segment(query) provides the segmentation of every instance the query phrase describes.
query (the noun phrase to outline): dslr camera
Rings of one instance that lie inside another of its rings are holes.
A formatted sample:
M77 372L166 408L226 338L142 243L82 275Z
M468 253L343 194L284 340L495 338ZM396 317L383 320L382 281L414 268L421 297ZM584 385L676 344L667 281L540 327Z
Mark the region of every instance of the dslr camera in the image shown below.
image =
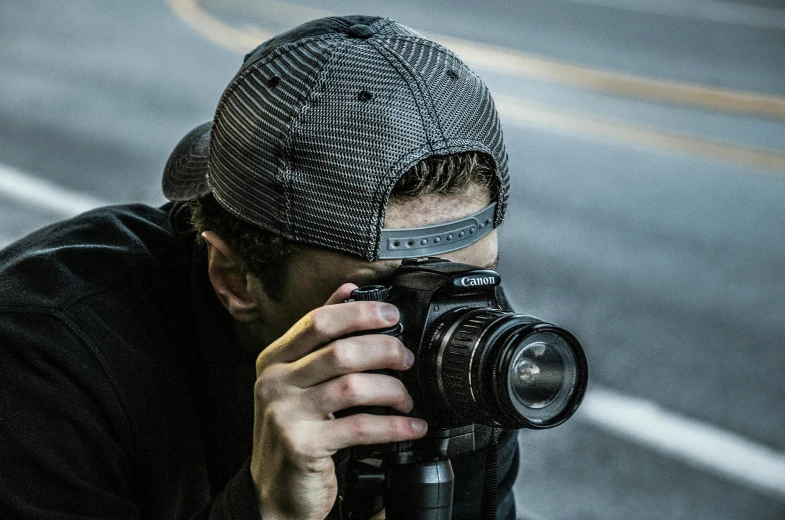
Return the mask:
M397 336L415 355L416 361L412 369L394 374L405 384L415 403L413 414L427 421L430 428L455 428L471 424L479 424L507 429L531 428L538 429L553 427L567 420L578 407L586 389L588 369L584 352L578 340L566 330L531 316L515 313L509 307L500 286L501 278L495 271L432 257L405 260L393 274L391 286L365 286L354 291L350 299L386 301L398 307L401 318L396 327L378 332Z
M567 420L578 407L586 389L588 370L585 356L579 341L568 331L534 317L512 312L500 286L501 278L495 271L432 257L405 260L393 274L391 286L375 285L357 288L350 299L384 301L397 305L401 318L395 327L374 332L396 336L416 355L416 361L409 370L391 374L401 379L414 400L415 407L411 414L427 421L430 429L424 438L384 445L355 447L347 481L354 499L346 505L352 518L367 518L384 507L387 520L449 520L452 515L454 476L450 459L476 450L475 425L491 427L492 445L501 429L550 428ZM486 466L486 487L483 494L483 518L495 516L496 462ZM345 410L344 412L391 413L389 409L378 407Z

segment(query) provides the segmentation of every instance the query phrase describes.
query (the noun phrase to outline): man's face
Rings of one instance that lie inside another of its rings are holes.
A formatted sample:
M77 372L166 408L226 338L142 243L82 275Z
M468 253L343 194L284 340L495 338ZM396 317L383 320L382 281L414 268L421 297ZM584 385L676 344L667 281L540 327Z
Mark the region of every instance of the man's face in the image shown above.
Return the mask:
M264 329L258 332L265 337L257 338L265 346L286 332L294 323L311 310L322 305L338 287L348 282L359 286L384 283L401 263L401 260L380 260L371 262L343 253L308 247L294 254L289 263L286 281L279 294L276 302L257 294L257 301L263 302L265 319ZM456 195L427 195L404 201L393 201L387 206L384 228L404 228L419 227L459 219L478 212L490 203L489 196L485 188L473 185L465 193ZM477 242L465 248L438 256L454 261L495 269L498 262L497 230L493 230ZM263 289L257 286L253 291L257 293Z

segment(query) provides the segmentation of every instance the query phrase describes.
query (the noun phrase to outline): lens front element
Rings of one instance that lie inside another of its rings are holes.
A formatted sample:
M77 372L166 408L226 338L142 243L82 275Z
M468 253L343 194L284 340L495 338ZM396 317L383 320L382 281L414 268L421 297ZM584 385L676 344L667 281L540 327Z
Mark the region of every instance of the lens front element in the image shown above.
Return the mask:
M463 421L514 429L525 427L538 429L556 426L571 416L580 403L585 390L588 372L585 356L579 342L568 331L529 316L494 309L476 308L455 309L443 315L430 326L421 354L419 380L432 385L432 395L437 396L432 408L440 413L448 409Z
M514 394L520 403L529 408L538 409L545 407L553 401L559 393L564 383L564 364L558 352L543 341L535 341L524 347L518 354L511 364L510 384Z
M585 390L587 373L585 357L579 344L569 332L550 324L539 322L520 328L509 334L501 344L502 353L496 366L502 384L497 389L497 397L503 408L512 411L527 422L529 427L542 428L554 426L561 423L573 413L580 401Z

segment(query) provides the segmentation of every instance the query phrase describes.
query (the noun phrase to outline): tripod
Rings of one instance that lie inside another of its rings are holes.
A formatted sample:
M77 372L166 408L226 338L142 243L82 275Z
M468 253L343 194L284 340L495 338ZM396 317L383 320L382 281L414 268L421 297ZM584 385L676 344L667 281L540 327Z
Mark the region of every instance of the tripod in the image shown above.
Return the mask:
M423 438L416 441L401 442L374 448L367 459L355 460L350 469L348 479L355 491L366 494L372 500L382 499L387 520L450 520L452 512L454 477L450 458L474 451L475 447L474 424L457 428L441 429L436 428Z

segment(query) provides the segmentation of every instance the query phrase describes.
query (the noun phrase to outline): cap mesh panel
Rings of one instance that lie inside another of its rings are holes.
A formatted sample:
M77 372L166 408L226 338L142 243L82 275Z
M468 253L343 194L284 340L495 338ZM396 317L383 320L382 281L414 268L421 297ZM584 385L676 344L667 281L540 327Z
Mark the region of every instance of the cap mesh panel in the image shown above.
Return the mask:
M318 72L329 59L335 41L335 37L315 40L285 48L254 64L243 77L239 77L233 90L228 89L216 113L213 128L209 179L216 198L230 211L243 219L285 236L290 236L287 223L287 182L286 175L290 127L293 119L318 78ZM274 76L281 78L277 85L272 86L267 82Z
M292 142L291 173L292 223L295 235L307 236L317 244L367 257L375 247L380 215L379 185L391 175L399 176L401 171L390 171L391 165L397 164L403 153L421 147L426 138L422 125L412 114L419 114L409 86L397 71L390 66L369 41L349 40L345 49L337 53L325 72L324 81L308 111L298 123ZM362 101L357 97L361 90L373 94L370 100Z
M496 217L499 224L506 208L509 188L509 176L501 126L491 95L484 83L458 58L450 51L430 41L408 38L400 38L390 42L392 48L397 52L421 74L438 117L441 129L451 153L470 150L484 151L491 154L494 159L500 184L499 197ZM450 70L457 74L457 78L451 75Z
M238 74L219 104L212 129L208 180L217 199L236 216L291 239L339 250L371 259L375 258L387 197L397 179L411 166L428 155L478 150L493 155L501 183L497 217L499 223L506 204L509 179L500 123L487 88L458 58L439 45L421 38L416 32L387 19L370 24L378 32L368 39L350 38L342 30L284 44L250 64ZM276 75L280 79L277 84L268 81Z

